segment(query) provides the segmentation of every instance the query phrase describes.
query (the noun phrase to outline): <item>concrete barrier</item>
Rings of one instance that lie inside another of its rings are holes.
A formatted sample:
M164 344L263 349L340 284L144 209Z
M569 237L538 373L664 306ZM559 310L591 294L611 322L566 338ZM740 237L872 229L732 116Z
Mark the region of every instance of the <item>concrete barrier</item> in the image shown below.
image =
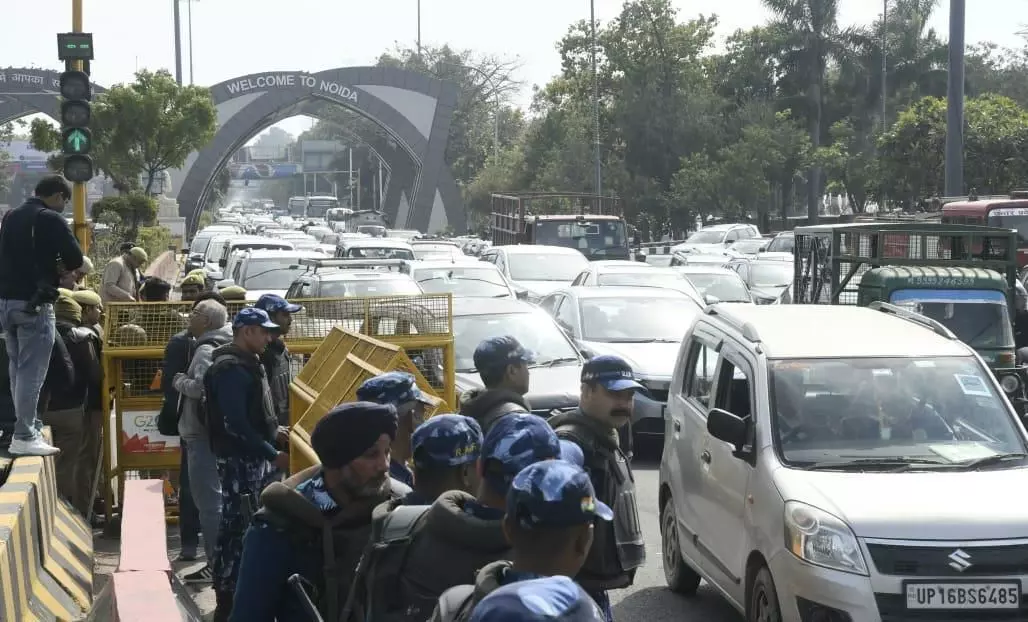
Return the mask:
M8 469L0 489L0 620L13 622L19 620L77 620L90 609L92 598L93 551L91 534L86 524L68 504L57 496L53 458L23 457L12 460L7 456L0 467Z

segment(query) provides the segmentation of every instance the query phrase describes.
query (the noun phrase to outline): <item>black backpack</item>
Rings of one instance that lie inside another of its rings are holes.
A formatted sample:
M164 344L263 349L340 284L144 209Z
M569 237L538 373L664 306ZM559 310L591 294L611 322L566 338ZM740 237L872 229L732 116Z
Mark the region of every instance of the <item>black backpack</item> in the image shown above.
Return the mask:
M208 391L207 379L209 371L213 367L213 363L205 373L203 381L204 387L201 397L198 401L196 411L198 418L202 425L208 428L208 405L207 401ZM194 355L201 345L213 345L215 349L230 342L232 339L224 335L212 335L197 342L193 349Z
M432 618L432 622L467 622L473 610L472 604L475 586L470 584L456 586L444 592L438 600L435 612Z
M379 524L373 527L372 541L369 546L355 582L356 596L362 600L365 618L377 622L424 622L430 615L436 603L436 597L420 598L402 585L402 576L410 546L423 526L430 505L399 505L384 516Z

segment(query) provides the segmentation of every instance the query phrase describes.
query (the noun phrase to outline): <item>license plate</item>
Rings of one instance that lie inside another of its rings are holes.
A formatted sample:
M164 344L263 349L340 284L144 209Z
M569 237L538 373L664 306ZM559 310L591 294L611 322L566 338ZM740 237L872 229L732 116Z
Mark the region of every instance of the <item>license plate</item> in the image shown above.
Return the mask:
M1007 582L955 583L937 582L909 582L905 584L906 604L908 609L939 609L943 610L972 609L978 610L995 609L1019 609L1021 599L1021 583L1016 582Z

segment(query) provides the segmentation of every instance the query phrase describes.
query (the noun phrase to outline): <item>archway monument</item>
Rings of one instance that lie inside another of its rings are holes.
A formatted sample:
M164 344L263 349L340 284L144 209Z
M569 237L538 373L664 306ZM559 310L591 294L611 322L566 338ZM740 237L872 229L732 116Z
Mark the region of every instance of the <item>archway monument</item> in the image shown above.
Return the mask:
M367 118L381 127L408 153L418 169L412 187L408 214L396 214L395 226L433 232L450 225L459 231L465 228L465 216L460 193L445 161L446 144L457 97L457 86L416 72L386 67L349 67L313 73L299 72L269 72L241 76L209 87L217 110L218 130L213 140L203 149L188 158L182 171L172 171L172 185L176 189L180 212L192 230L217 174L235 151L265 127L296 113L299 104L312 100L339 105Z
M46 114L56 121L60 119L59 81L60 72L34 68L0 68L0 125L30 115L40 113ZM105 92L104 88L92 82L93 95Z

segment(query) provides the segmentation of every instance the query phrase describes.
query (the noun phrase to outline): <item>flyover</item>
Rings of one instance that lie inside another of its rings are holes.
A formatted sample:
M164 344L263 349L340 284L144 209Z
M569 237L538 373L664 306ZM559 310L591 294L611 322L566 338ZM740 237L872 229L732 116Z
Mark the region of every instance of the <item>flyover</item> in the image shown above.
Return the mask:
M172 196L178 200L180 213L192 231L221 168L225 166L233 153L266 127L296 114L314 114L328 106L340 106L364 117L383 129L390 140L366 143L381 155L386 144L399 146L397 157L390 162L390 181L383 205L396 226L435 232L450 225L459 230L466 225L461 195L445 161L446 144L457 97L457 86L416 72L384 67L356 67L329 70L313 74L302 72L271 72L238 77L210 87L218 115L218 131L208 146L189 156L181 170L172 171ZM0 71L0 124L37 112L59 118L59 72L40 69L8 68ZM93 92L100 95L106 89L94 83Z

